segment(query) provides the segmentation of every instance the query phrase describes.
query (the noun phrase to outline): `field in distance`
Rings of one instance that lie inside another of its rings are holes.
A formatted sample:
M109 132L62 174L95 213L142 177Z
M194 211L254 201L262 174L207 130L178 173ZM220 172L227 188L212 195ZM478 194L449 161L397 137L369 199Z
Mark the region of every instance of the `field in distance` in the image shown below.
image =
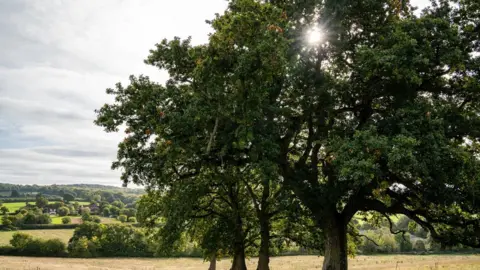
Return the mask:
M11 213L16 212L14 211L18 210L23 207L26 206L26 202L6 202L2 204L7 207ZM81 205L88 205L91 203L90 202L83 202L78 202L80 206ZM35 205L35 203L34 201L30 201L29 204L34 205ZM56 203L54 202L50 202L50 204Z
M62 269L79 270L134 269L164 270L169 269L179 269L202 270L209 268L207 263L200 259L188 259L184 258L176 259L122 259L118 258L112 259L85 259L51 258L13 257L0 257L0 261L1 269L45 269L58 270ZM376 270L399 269L405 270L409 269L460 269L467 270L480 269L480 256L476 255L408 255L394 255L392 256L360 256L349 260L349 269L355 269L362 270L371 269ZM278 257L272 258L270 266L274 270L311 270L321 268L322 259L315 256L292 256L290 257ZM221 270L230 268L230 260L224 260L217 263L217 269ZM249 269L256 269L256 259L252 259L246 262Z
M61 239L64 243L68 243L69 239L73 236L74 229L50 229L46 230L32 230L10 231L0 231L0 246L9 245L11 240L14 233L19 232L28 234L36 238L44 239L44 240L57 238ZM4 269L3 266L0 269Z
M100 217L101 221L102 224L106 224L121 223L120 221L114 218ZM57 216L53 216L51 217L52 221L52 224L62 224L62 218L64 217ZM72 225L73 224L78 224L82 223L81 217L77 216L70 216Z

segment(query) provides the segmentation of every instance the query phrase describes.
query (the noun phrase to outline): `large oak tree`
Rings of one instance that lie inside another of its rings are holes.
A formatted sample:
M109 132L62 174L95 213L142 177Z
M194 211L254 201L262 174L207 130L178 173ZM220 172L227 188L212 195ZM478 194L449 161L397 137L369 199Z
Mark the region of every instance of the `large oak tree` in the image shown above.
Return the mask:
M479 195L480 79L479 37L480 5L474 0L440 1L417 17L408 0L323 0L273 0L265 2L250 0L232 0L227 11L210 22L215 30L206 45L192 46L189 39L164 40L151 51L146 63L168 71L171 77L164 85L152 82L146 77L132 77L128 87L120 85L106 92L115 96L116 102L100 108L97 123L111 133L126 125L128 136L119 146L118 158L113 167L124 169L123 180L166 190L186 178L191 178L208 170L276 163L280 185L291 192L307 209L324 238L325 252L324 269L347 269L347 234L349 221L358 211L375 211L385 215L404 214L430 232L435 240L479 246ZM307 41L313 30L323 35L312 44Z

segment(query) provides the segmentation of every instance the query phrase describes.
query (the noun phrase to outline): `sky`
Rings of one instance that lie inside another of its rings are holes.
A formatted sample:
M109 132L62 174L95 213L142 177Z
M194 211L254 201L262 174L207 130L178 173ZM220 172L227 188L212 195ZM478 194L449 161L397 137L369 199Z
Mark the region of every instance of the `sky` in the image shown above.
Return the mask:
M110 166L116 155L117 144L122 138L122 134L108 134L92 123L95 118L94 111L112 99L104 93L106 88L113 87L116 82L126 82L130 74L144 74L161 83L168 78L165 72L142 64L149 50L164 38L172 39L175 35L184 38L191 36L195 44L205 43L211 30L204 20L213 18L215 13L223 13L228 3L224 0L41 0L0 0L0 182L20 184L92 184L121 185L120 172L110 170ZM428 0L413 0L420 8L427 4Z

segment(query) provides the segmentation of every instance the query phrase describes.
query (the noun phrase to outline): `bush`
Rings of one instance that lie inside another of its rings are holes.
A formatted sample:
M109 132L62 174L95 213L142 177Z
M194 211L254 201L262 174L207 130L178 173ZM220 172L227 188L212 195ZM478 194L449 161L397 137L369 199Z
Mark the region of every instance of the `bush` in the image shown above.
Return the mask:
M62 256L65 254L66 250L66 245L59 239L51 239L44 241L42 244L42 255L45 256Z
M110 215L110 209L108 208L104 208L102 212L104 217L109 217Z
M425 244L423 240L418 240L415 242L414 249L415 251L419 251L423 252L427 250L426 249Z
M136 223L137 221L135 217L129 217L128 220L128 222L132 223Z
M106 226L105 230L102 235L99 239L99 243L101 248L101 256L116 256L137 257L148 256L148 246L144 234L130 226L121 225L117 224L112 224L107 226Z
M51 219L50 215L46 214L42 214L38 216L37 217L37 223L34 224L49 224L51 223Z
M83 222L87 222L92 221L92 218L90 214L88 213L83 213L81 218Z
M97 223L101 223L101 218L98 216L94 216L90 219L94 222Z
M19 250L23 250L26 248L27 244L33 240L33 238L31 235L23 233L17 232L19 233L15 233L10 241L10 244L15 248Z
M83 236L78 239L70 244L69 247L69 255L72 257L88 258L97 256L97 252L98 248L97 239L96 237L91 240L84 236Z
M64 207L61 207L59 208L57 213L59 214L57 215L64 217L64 216L68 216L70 213L70 211L68 207L62 206Z
M123 223L127 221L127 216L125 215L120 215L119 217L118 215L118 220L122 222Z
M22 225L19 225L18 227L19 229L28 230L39 230L58 229L73 229L79 226L79 224L26 224Z
M69 217L63 217L62 220L62 224L70 224L71 222L71 218Z
M90 215L91 213L91 212L90 208L86 207L81 207L79 212L83 215L82 216L85 214L86 214Z
M409 234L405 234L404 238L403 235L400 233L395 235L395 239L401 252L409 252L413 249Z
M18 255L18 253L19 253L17 249L11 246L0 246L0 255L3 256L7 256Z

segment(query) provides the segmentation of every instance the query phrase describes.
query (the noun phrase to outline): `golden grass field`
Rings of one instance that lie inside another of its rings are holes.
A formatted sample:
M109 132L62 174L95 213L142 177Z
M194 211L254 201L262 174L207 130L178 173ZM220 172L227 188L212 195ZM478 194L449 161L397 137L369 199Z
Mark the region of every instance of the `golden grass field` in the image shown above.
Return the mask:
M178 270L182 269L191 270L203 270L208 269L208 264L199 259L119 259L115 258L101 259L76 259L54 258L9 257L4 257L0 256L0 270L20 269L25 270L58 270L62 269L77 270L109 270L114 269L155 270ZM359 256L350 260L349 269L374 270L400 269L404 270L423 269L463 269L467 270L480 269L480 255L446 255L439 256L435 255L421 256L392 255L394 256ZM312 256L293 256L291 257L280 257L272 258L271 265L271 270L313 270L321 269L322 258ZM219 270L229 269L230 264L230 260L223 260L216 265ZM256 269L256 260L252 259L248 261L248 269Z
M6 245L10 245L10 241L14 233L18 232L25 233L31 235L36 238L47 239L52 239L57 238L61 239L64 243L68 243L69 239L73 236L74 229L51 229L47 230L32 230L10 231L0 231L0 246ZM0 270L1 269L1 263L0 265Z

